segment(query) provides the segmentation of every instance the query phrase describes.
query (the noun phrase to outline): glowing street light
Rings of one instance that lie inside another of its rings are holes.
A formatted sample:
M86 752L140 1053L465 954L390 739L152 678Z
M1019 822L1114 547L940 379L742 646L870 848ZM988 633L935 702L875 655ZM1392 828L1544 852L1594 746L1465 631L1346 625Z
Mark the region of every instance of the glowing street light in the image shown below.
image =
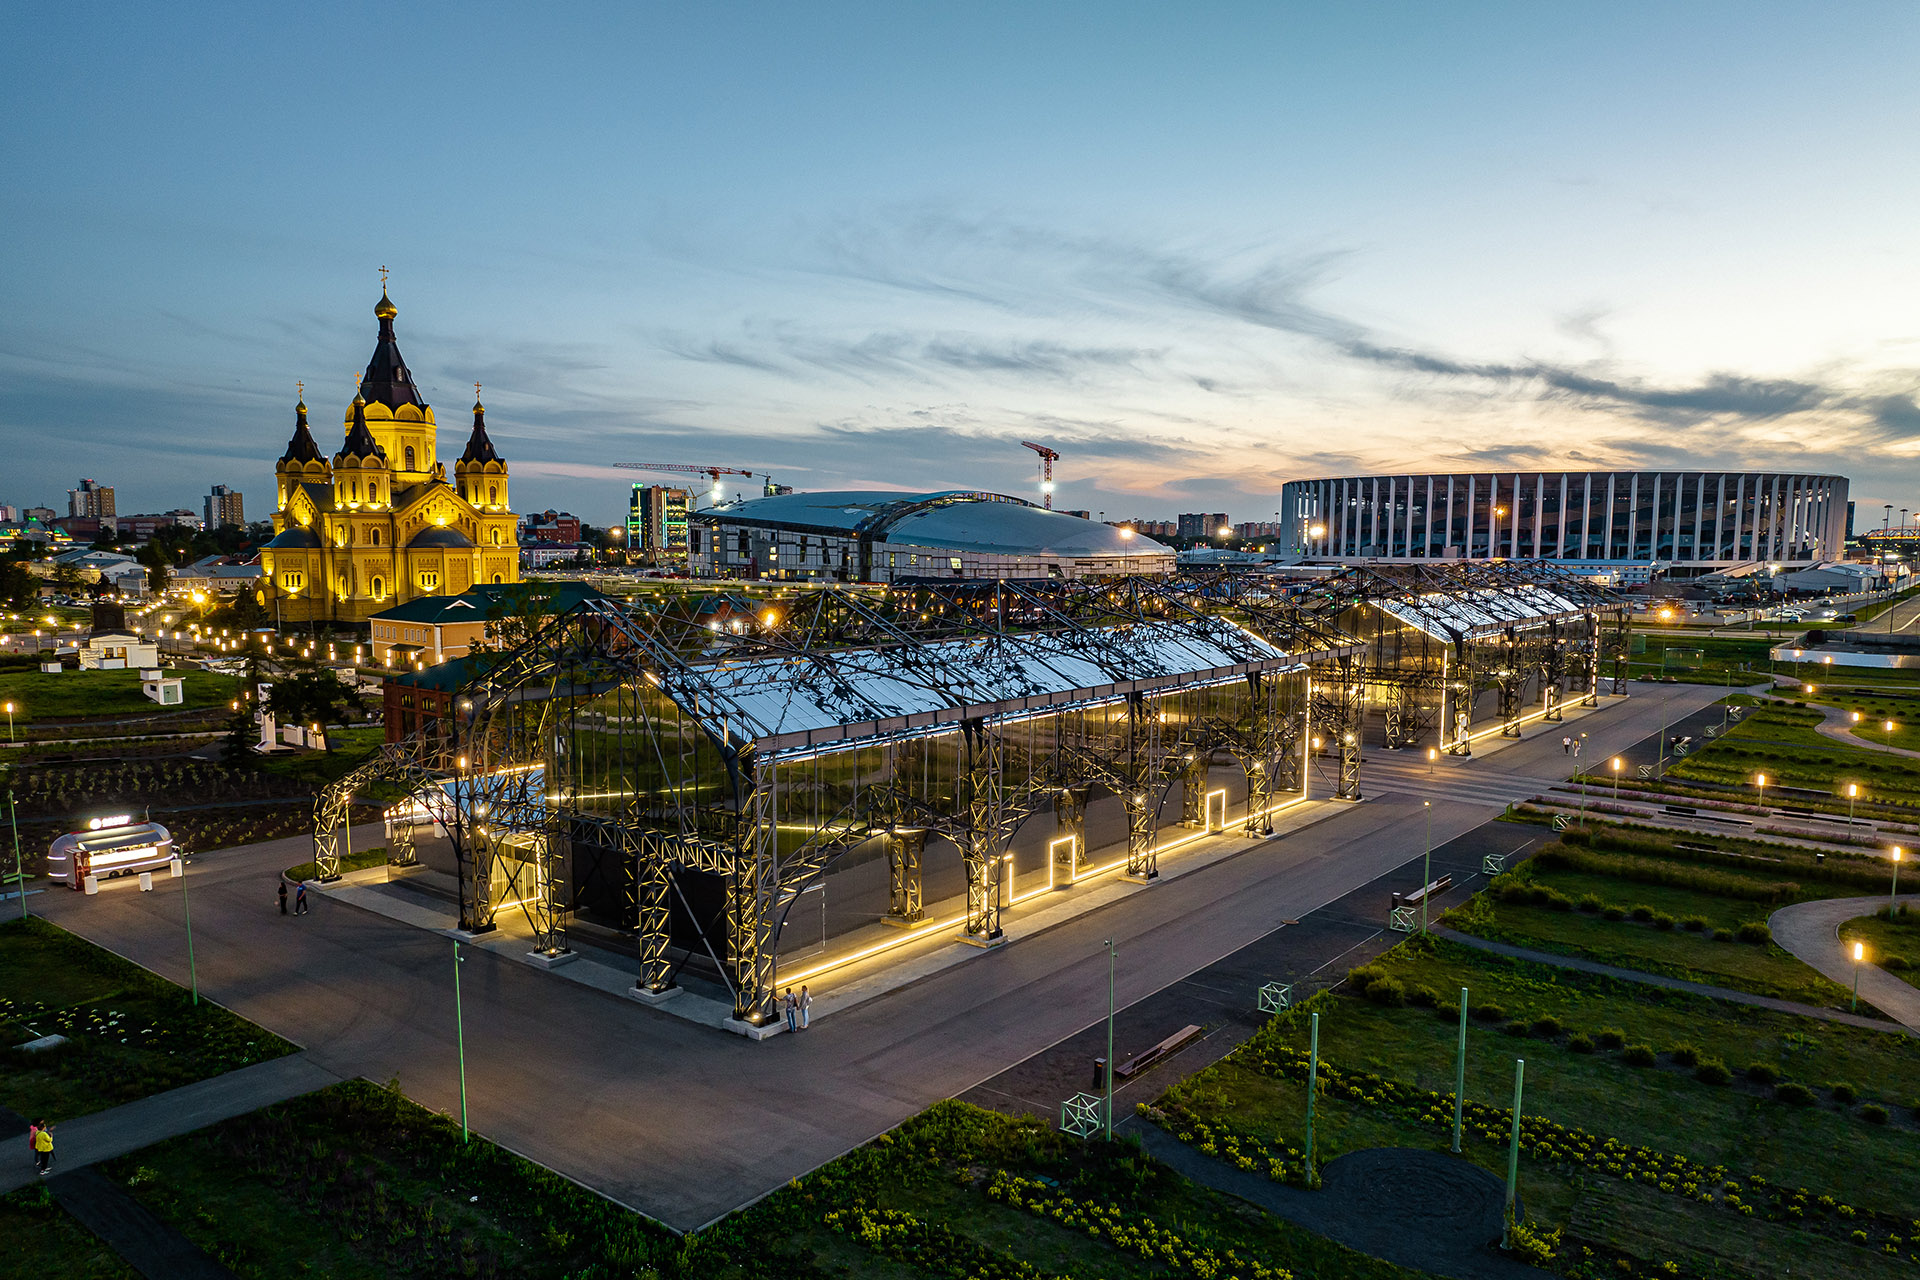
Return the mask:
M1611 766L1614 776L1614 797L1617 801L1619 795L1620 774L1623 767L1623 760L1617 756L1611 760Z
M1756 782L1759 794L1759 804L1764 807L1764 789L1767 784L1767 775L1761 773L1756 776Z
M1858 791L1857 784L1848 783L1847 792L1849 803L1849 826L1853 825L1854 819L1854 809Z
M1862 942L1856 941L1853 945L1852 958L1854 966L1854 977L1851 1007L1851 1012L1857 1013L1858 1003L1858 991L1860 968L1864 960L1864 946Z
M1896 727L1895 722L1888 720L1884 722L1883 727L1886 737L1886 744L1889 751L1891 748L1891 734Z
M12 701L8 701L4 704L9 724L9 741L15 740L14 717L15 705Z
M1898 869L1903 857L1904 851L1902 847L1896 846L1891 851L1892 877L1889 911L1891 916L1897 900Z

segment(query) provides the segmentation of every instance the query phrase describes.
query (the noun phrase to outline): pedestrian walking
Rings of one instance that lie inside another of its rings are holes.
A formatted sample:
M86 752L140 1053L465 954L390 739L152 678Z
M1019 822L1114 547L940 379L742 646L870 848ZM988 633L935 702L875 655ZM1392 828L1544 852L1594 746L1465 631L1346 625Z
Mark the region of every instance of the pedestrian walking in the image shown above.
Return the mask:
M37 1151L37 1138L41 1124L40 1120L31 1121L27 1137L30 1154Z
M304 881L299 884L295 897L295 915L304 915L308 913L309 909L307 898L307 887Z
M36 1125L33 1139L37 1174L45 1177L51 1170L54 1146L50 1125L43 1120Z
M799 1024L799 1029L807 1029L810 1021L810 1008L812 1001L808 988L803 984L798 1000Z
M1572 740L1570 736L1563 735L1562 744L1563 750L1563 754L1570 754L1572 746Z
M798 1030L798 1004L792 989L787 987L783 1001L784 1014L788 1030L792 1032Z
M1573 742L1572 755L1577 759L1580 754L1581 743L1585 736L1583 733L1580 738L1576 738Z
M283 878L279 883L277 893L280 914L285 915L289 914L288 905L288 890Z

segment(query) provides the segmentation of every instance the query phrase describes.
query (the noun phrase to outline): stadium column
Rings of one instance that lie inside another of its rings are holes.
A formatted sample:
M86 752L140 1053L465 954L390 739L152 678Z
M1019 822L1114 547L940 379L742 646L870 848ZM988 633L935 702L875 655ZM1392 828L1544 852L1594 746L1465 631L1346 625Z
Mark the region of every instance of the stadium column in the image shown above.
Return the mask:
M672 967L668 958L670 927L669 869L663 840L650 833L642 833L629 851L635 862L636 904L636 933L641 971L638 988L657 994L670 989ZM620 828L623 838L629 838L630 829L623 823Z
M1182 827L1199 828L1206 825L1203 803L1210 763L1209 753L1202 745L1190 743L1187 758L1182 767Z
M728 961L734 996L734 1018L750 1022L766 1011L771 989L773 906L778 889L777 826L773 818L771 789L766 779L757 777L747 805L747 816L725 877Z
M1155 764L1159 756L1159 714L1157 708L1149 706L1144 695L1136 692L1128 694L1128 723L1127 788L1123 799L1128 821L1126 877L1143 882L1158 879L1157 858L1151 788Z
M1069 884L1076 878L1084 855L1085 837L1085 812L1090 790L1084 786L1066 786L1057 791L1054 802L1055 834L1051 844L1056 884Z
M920 921L924 917L923 898L922 860L926 836L925 830L901 831L896 829L888 832L884 838L889 872L889 904L886 920L891 923L910 924Z
M1003 903L1002 842L1002 816L1003 802L999 737L979 719L963 721L962 736L965 770L967 821L962 849L967 885L967 912L964 928L964 940L990 945L1003 939L1000 916Z

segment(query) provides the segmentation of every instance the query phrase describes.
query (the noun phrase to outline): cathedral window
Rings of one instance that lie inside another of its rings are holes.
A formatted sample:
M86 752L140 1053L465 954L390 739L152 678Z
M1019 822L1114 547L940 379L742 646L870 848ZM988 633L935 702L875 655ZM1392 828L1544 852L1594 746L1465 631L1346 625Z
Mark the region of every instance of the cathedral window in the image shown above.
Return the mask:
M379 546L381 542L381 536L380 531L377 527L370 530L371 545Z
M384 586L382 578L378 577L374 577L371 581L371 593L375 599L379 599L383 598L384 592Z
M415 451L413 446L407 446L404 453L405 465L405 470L411 471L415 470Z
M498 490L497 486L489 486L488 492L489 496L488 500L490 504L498 504Z
M420 575L420 585L425 589L433 589L439 585L439 573L432 571L423 571Z
M492 544L496 546L500 545L501 540L500 531L497 527L490 531Z
M493 584L498 585L503 584L503 576L497 572L492 579Z

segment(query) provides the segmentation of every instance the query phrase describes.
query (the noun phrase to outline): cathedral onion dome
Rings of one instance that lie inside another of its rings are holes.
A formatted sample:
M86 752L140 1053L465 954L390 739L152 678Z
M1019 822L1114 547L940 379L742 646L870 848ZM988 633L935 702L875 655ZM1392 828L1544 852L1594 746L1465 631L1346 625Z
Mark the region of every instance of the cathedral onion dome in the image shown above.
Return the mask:
M484 425L484 407L477 400L473 408L474 415L472 430L464 451L458 460L458 464L481 464L501 461Z
M393 323L397 310L383 289L382 298L374 309L380 323L376 347L361 381L361 393L369 404L381 403L391 410L406 404L414 404L424 409L426 405L398 349Z
M307 419L307 407L302 399L296 406L297 421L295 431L280 461L284 463L301 463L322 461L322 454L310 432Z
M365 415L366 400L358 394L353 403L353 420L342 450L336 459L351 457L363 459L379 458L385 460L385 452L373 437L366 424Z

